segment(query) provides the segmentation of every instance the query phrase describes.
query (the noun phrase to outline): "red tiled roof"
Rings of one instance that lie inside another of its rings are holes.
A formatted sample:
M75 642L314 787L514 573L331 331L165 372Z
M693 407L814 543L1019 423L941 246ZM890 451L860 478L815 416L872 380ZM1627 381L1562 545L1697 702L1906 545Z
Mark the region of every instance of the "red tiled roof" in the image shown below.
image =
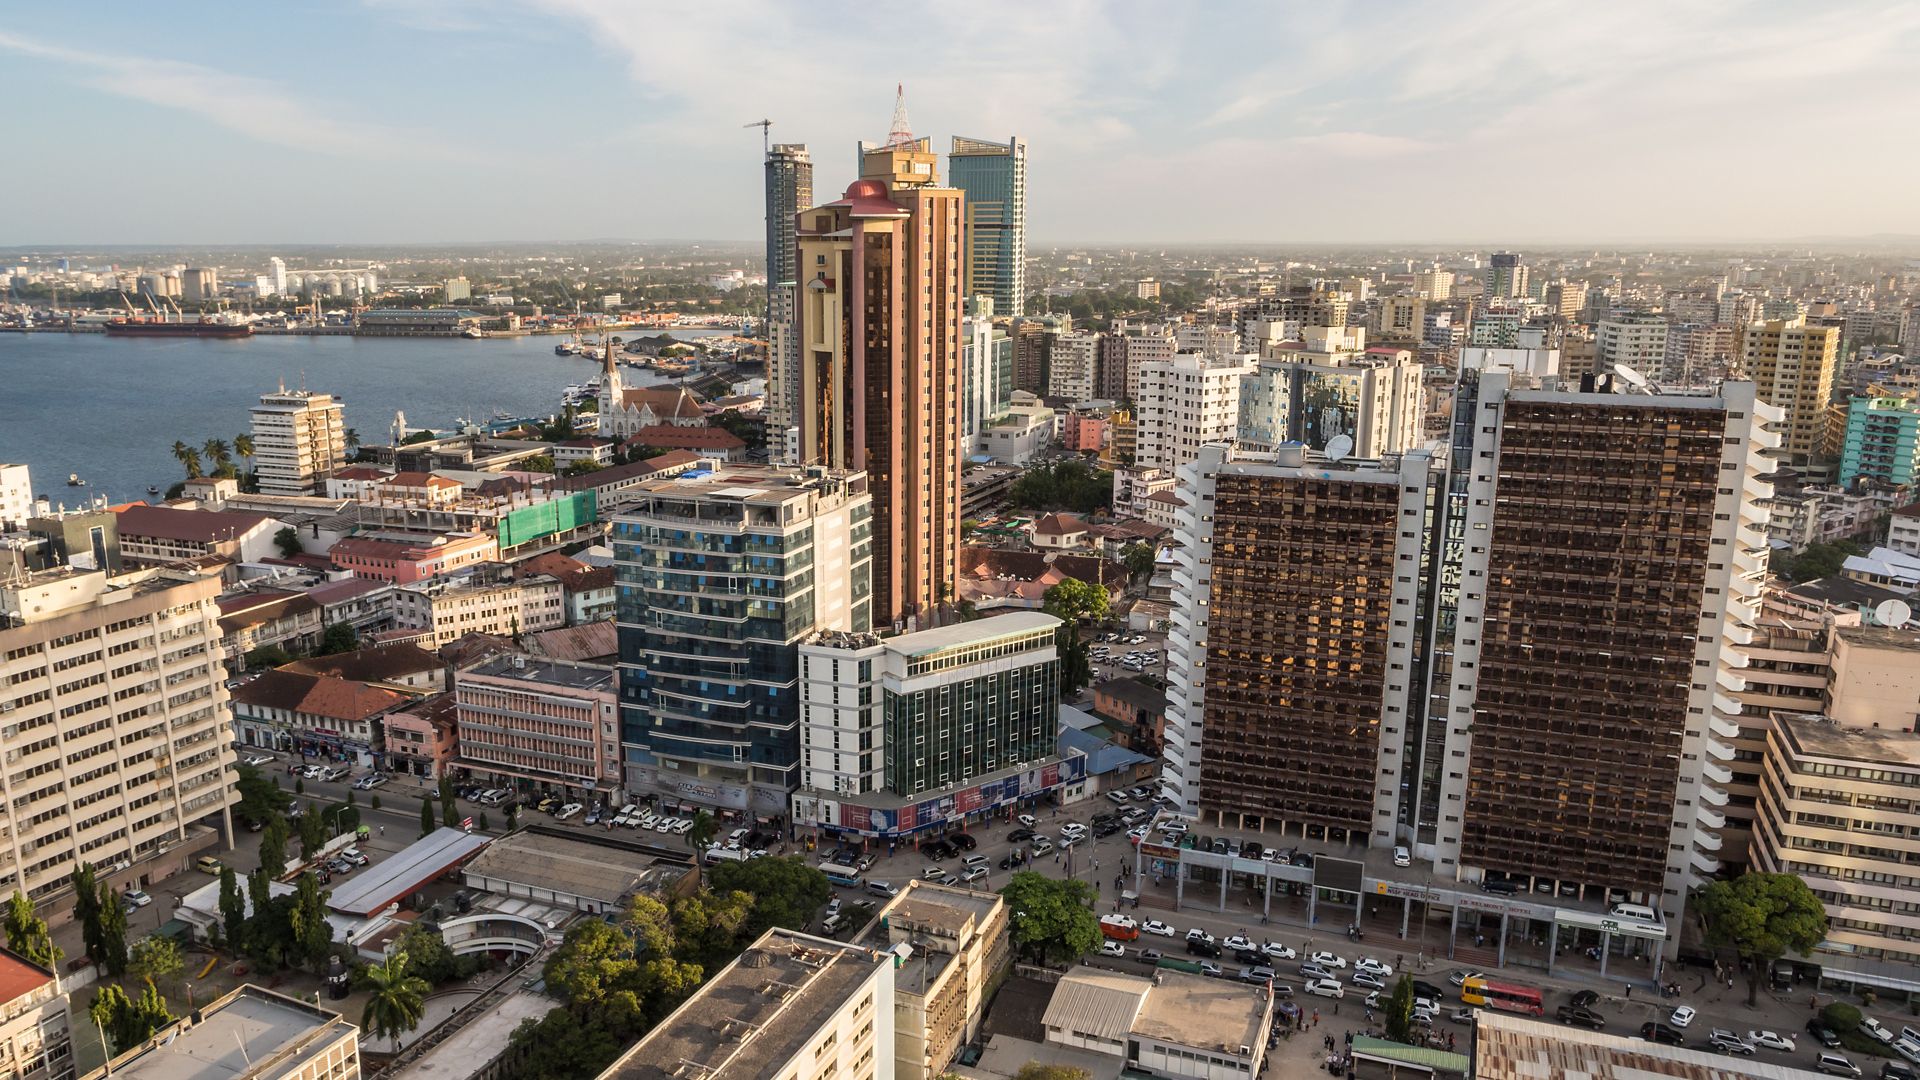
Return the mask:
M148 537L199 543L215 543L233 541L273 519L266 515L239 511L211 512L141 504L131 504L117 512L118 531L122 537Z
M314 675L282 668L269 671L234 688L231 696L236 703L291 711L342 721L366 720L414 700L408 695L329 675Z
M277 670L369 682L390 682L411 675L442 670L446 665L436 654L415 645L402 643L362 648L347 652L299 660L283 666Z
M666 419L690 419L702 416L703 412L696 397L683 387L643 387L623 390L622 405L638 410L643 407L650 407L657 416Z
M664 469L692 463L700 460L700 455L688 450L673 450L663 454L643 460L642 464L652 469Z
M437 476L431 473L416 471L407 471L394 474L386 480L386 484L409 487L460 487L459 482L450 478Z
M517 563L515 568L524 575L545 574L558 578L575 571L587 568L587 564L558 552L547 552Z
M333 473L331 478L337 480L351 481L380 480L385 479L389 474L382 469L365 466L350 466Z
M627 445L657 446L671 449L728 451L744 448L745 442L725 429L714 427L686 427L671 425L653 425L639 430L629 441Z
M0 952L0 1003L10 1003L52 981L53 975L10 953Z
M1033 525L1034 534L1061 535L1087 531L1089 527L1086 522L1067 514L1053 513L1042 518Z

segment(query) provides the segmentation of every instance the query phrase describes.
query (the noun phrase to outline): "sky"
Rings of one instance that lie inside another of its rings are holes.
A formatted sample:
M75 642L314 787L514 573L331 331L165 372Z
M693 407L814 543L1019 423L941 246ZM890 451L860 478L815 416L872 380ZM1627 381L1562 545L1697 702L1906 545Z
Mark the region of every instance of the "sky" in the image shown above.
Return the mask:
M1088 0L758 3L751 0L337 0L329 5L64 3L8 6L0 37L0 244L422 243L604 239L750 241L761 235L761 130L742 125L770 117L774 141L810 144L823 201L854 178L856 141L883 138L902 82L914 130L944 152L952 135L1029 141L1029 246L1083 243L1186 244L1747 242L1918 233L1920 3L1715 0L1572 2L1092 2Z

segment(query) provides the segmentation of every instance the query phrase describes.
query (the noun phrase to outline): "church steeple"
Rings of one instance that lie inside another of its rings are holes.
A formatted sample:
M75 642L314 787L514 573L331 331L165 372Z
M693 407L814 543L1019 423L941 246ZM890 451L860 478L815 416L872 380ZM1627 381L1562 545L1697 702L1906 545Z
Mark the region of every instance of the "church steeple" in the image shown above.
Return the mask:
M618 411L622 408L623 391L612 341L609 335L604 344L602 381L601 392L599 396L597 431L602 435L617 435L615 424Z

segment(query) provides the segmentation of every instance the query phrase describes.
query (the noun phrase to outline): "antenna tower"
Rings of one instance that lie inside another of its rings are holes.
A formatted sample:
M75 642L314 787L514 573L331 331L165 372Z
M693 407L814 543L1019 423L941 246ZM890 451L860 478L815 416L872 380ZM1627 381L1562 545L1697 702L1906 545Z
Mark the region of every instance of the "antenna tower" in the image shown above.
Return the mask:
M904 98L903 84L896 84L896 100L886 144L890 148L905 146L915 141L911 128Z

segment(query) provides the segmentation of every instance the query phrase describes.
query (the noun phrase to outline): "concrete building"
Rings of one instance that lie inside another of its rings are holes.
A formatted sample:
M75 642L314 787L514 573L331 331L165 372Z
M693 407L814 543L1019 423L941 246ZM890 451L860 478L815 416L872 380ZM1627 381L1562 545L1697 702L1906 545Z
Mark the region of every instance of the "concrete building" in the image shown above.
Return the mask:
M498 542L491 533L455 533L423 535L374 532L347 537L335 542L328 551L328 557L336 568L370 580L406 585L448 575L470 566L497 561L500 557Z
M121 560L128 566L155 566L216 556L238 563L254 562L279 553L272 539L281 526L275 519L260 514L237 511L208 512L133 502L115 513Z
M945 1074L961 1048L980 1037L988 996L1013 966L1008 911L1000 895L990 892L911 879L878 912L857 941L868 948L902 957L894 972L895 1076L900 1080L933 1080Z
M1203 445L1232 440L1239 421L1239 402L1242 379L1256 372L1252 356L1230 365L1212 365L1200 354L1180 353L1166 361L1143 364L1140 369L1140 395L1136 402L1137 445L1136 464L1171 472L1192 461Z
M237 1080L350 1080L361 1075L358 1027L330 1010L248 983L197 1009L156 1032L148 1041L121 1054L86 1079L115 1077L127 1080L179 1080L183 1077L231 1077Z
M448 303L471 299L472 295L470 280L463 276L455 276L445 280L443 287L443 299Z
M1760 400L1784 411L1785 461L1798 467L1819 463L1824 439L1824 416L1832 391L1840 334L1838 327L1810 325L1803 319L1775 320L1742 326L1735 347L1736 360L1746 377L1754 380Z
M0 1019L0 1072L15 1080L70 1080L76 1074L71 1042L71 1021L68 997L61 991L55 971L39 966L10 951L0 950Z
M1909 556L1920 556L1920 503L1910 503L1891 511L1885 546L1898 553Z
M1237 1080L1262 1074L1274 1002L1265 987L1167 969L1156 971L1152 979L1081 967L1060 978L1041 1021L1047 1044L1122 1058L1125 1075L1146 1075L1178 1080Z
M477 777L526 793L541 791L561 794L570 801L604 801L624 789L615 670L606 667L545 659L516 653L496 657L456 675L458 766Z
M901 132L885 146L862 149L861 179L849 186L843 198L802 213L797 233L802 271L798 326L801 374L800 458L804 464L866 474L872 502L874 620L881 625L903 624L932 613L956 588L961 473L967 449L960 438L965 210L960 189L936 186L937 157L927 142Z
M1083 402L1093 399L1102 335L1087 330L1056 335L1050 346L1047 396L1067 399L1071 402Z
M631 507L614 521L623 735L628 789L712 809L747 810L770 817L787 811L789 792L799 785L799 643L820 630L872 630L872 503L864 474L730 465L718 470L646 482L628 491Z
M967 821L1035 798L1047 787L1040 773L1054 763L1059 703L1058 618L1023 610L886 639L869 634L823 632L800 647L801 789L793 798L793 821L803 826L873 837L893 837Z
M303 389L288 391L283 384L278 391L263 395L252 411L252 435L255 447L254 462L261 493L271 495L308 495L324 493L324 480L347 461L343 405L330 394Z
M784 431L796 423L799 403L793 332L795 289L798 276L795 230L798 213L813 205L813 166L805 144L775 144L769 149L764 163L767 281L767 307L764 335L768 339L767 404L769 431Z
M912 958L775 927L766 932L601 1074L600 1080L684 1080L691 1070L705 1080L756 1080L792 1076L812 1080L895 1080L897 1051L893 1007L896 965Z
M108 881L157 880L185 864L187 852L211 845L213 836L195 825L212 821L231 836L227 813L235 795L227 779L234 762L223 649L215 602L220 579L172 570L151 570L110 578L103 572L58 568L0 583L0 729L7 746L5 829L0 845L0 869L13 886L38 902L70 889L69 875L81 861L112 868Z
M1003 143L954 136L948 162L951 184L964 194L965 232L968 248L964 294L992 296L995 311L1008 315L1022 315L1025 309L1026 213L1026 142L1014 136Z
M35 515L34 500L29 467L24 464L0 463L0 533L25 528L27 521Z
M975 297L963 324L963 364L964 370L962 435L968 446L977 448L984 428L1010 406L1014 390L1013 342L1003 329L994 323L991 298Z
M1332 439L1345 435L1350 441L1349 455L1368 458L1409 451L1423 441L1421 428L1424 413L1423 368L1406 349L1381 349L1356 357L1299 353L1283 359L1264 360L1241 382L1236 438L1253 449L1272 449L1285 442L1299 442L1316 451L1324 451Z
M1451 299L1455 277L1453 272L1436 266L1432 268L1416 272L1414 276L1414 287L1416 294L1430 301L1443 301Z
M1372 328L1374 337L1384 343L1416 343L1422 336L1426 300L1417 295L1395 295L1381 298L1376 308L1376 316Z
M1616 364L1625 366L1649 378L1658 378L1665 368L1668 349L1669 324L1665 315L1655 312L1621 312L1600 320L1595 331L1596 370L1603 373L1611 372Z
M391 771L436 781L454 764L457 753L457 700L454 694L448 693L414 701L384 717L386 760Z
M1496 252L1490 258L1489 266L1486 272L1486 295L1491 298L1508 299L1524 299L1530 295L1529 282L1529 269L1518 254L1509 252Z
M1823 712L1842 725L1853 727L1877 726L1902 731L1920 731L1920 636L1906 629L1873 625L1840 625L1831 632L1830 674L1824 706L1805 711Z
M1869 480L1890 486L1912 487L1920 476L1920 406L1912 398L1859 396L1851 399L1846 406L1846 425L1838 479L1841 486L1850 487L1860 480Z
M505 564L480 564L461 574L396 586L393 607L395 625L431 631L433 648L438 649L472 633L512 637L525 633L557 628L566 624L564 589L560 582L545 575L510 578Z
M358 767L378 766L383 748L378 728L387 716L415 702L416 695L351 679L279 669L268 671L233 688L234 727L240 741L248 746L334 758L344 755Z

